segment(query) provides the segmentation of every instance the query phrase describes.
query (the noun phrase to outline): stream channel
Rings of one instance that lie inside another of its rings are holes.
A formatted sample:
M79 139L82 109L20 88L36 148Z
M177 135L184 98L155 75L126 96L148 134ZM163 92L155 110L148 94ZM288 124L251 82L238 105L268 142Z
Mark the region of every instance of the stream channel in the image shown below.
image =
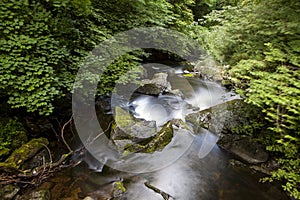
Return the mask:
M137 200L164 200L163 196L144 185L145 181L177 200L256 200L266 200L287 199L277 185L258 182L263 175L254 172L246 167L236 166L231 162L232 156L218 147L215 143L218 139L217 135L199 127L197 130L190 134L176 134L172 141L165 149L168 153L160 156L158 152L156 159L141 159L141 167L137 167L136 171L128 170L117 170L110 167L104 166L88 153L75 157L76 161L82 160L85 161L75 167L58 173L40 187L50 190L52 199L82 199L88 196L98 199L111 199L113 182L122 181L127 191L118 199ZM106 114L103 118L113 113L108 111L115 106L119 106L130 111L137 118L141 118L149 121L155 120L158 127L173 118L181 118L196 109L201 110L239 97L224 88L217 83L206 81L191 77L184 77L182 67L171 68L162 66L153 66L148 74L150 75L159 72L169 73L168 79L174 89L180 89L184 96L184 101L181 97L168 95L153 96L145 95L136 95L133 99L127 100L118 95L113 96L110 109L104 108ZM80 148L79 141L74 141L73 147Z

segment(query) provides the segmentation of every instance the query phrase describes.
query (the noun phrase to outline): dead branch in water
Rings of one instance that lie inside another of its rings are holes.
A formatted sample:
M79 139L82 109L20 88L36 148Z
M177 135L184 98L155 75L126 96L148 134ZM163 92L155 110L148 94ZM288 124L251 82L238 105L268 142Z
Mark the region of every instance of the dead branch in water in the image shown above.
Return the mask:
M163 191L152 185L148 182L145 182L144 185L148 188L159 194L163 197L164 200L174 200L174 198L169 194Z

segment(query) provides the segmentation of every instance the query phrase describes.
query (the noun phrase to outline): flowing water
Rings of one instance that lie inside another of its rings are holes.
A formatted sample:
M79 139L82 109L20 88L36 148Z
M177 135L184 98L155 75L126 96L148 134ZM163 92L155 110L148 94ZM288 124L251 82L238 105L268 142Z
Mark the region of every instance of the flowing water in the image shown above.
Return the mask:
M90 155L85 154L79 158L85 160L87 164L82 164L61 174L57 175L66 179L65 184L72 183L72 187L70 187L68 192L56 188L52 187L51 191L57 198L73 196L73 199L79 199L92 194L97 194L101 200L111 192L111 184L115 181L123 180L127 190L121 199L134 200L160 200L164 198L161 195L146 187L144 183L147 182L178 200L248 200L256 199L265 200L287 199L285 195L274 185L259 183L260 175L251 171L247 168L230 164L231 156L220 149L215 144L219 136L199 127L196 131L190 134L181 134L181 138L173 139L178 145L174 145L174 149L180 148L180 141L189 141L184 152L177 156L174 161L166 166L164 157L150 161L162 166L162 167L155 171L135 174L118 171L107 167L102 170L103 165L97 161ZM181 68L176 68L168 77L173 89L180 89L184 94L183 98L177 96L167 95L162 95L158 97L144 95L140 95L128 100L116 96L112 102L130 111L135 117L145 119L150 121L155 120L158 126L162 125L169 120L173 118L184 119L185 115L198 109L202 110L221 103L239 97L227 91L217 83L191 78L183 78ZM153 71L167 71L169 70L155 67ZM59 196L57 191L66 193L63 195ZM145 165L150 164L146 161ZM76 193L77 190L81 192Z

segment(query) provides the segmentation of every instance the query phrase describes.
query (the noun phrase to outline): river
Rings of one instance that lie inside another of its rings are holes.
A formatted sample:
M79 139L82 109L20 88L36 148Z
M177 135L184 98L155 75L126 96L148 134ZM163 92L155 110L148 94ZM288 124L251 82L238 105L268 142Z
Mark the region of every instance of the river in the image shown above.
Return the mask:
M163 199L162 195L157 193L145 186L145 182L149 183L160 190L170 195L174 200L250 200L256 199L263 200L289 199L281 191L277 185L273 184L260 183L259 180L263 175L254 172L242 165L238 167L232 160L232 156L220 149L215 143L218 139L217 135L199 127L196 132L189 134L176 135L172 142L179 144L174 148L179 151L171 151L179 155L170 155L171 162L165 163L164 157L149 161L143 161L145 166L154 164L149 162L157 162L155 166L161 166L154 171L150 168L141 173L127 172L119 171L103 165L97 161L88 153L75 157L76 161L85 160L75 167L59 173L48 181L48 186L51 192L52 199L82 199L87 196L94 196L100 199L107 199L111 196L112 188L112 183L121 180L126 188L126 193L119 199L134 200L159 200ZM213 82L200 80L196 78L184 78L182 68L175 68L169 78L171 84L173 89L180 89L184 94L184 100L175 96L166 95L162 95L158 97L143 95L136 96L129 100L123 99L119 96L115 95L113 103L131 111L135 117L150 120L155 120L158 126L162 125L167 121L173 118L182 118L196 108L201 110L238 97L218 84ZM168 71L169 68L159 67L152 67L153 71L149 74L159 71ZM186 143L180 147L180 141L186 141ZM40 186L46 188L47 183Z

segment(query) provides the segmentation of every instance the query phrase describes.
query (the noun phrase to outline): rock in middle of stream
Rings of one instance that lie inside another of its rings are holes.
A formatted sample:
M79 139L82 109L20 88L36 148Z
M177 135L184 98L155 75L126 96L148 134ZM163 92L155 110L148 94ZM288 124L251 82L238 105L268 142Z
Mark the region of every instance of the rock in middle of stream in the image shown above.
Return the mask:
M156 121L148 121L136 119L127 112L120 107L116 107L115 112L115 121L112 126L110 137L116 147L119 151L123 151L123 153L130 152L148 153L152 153L155 151L160 151L164 149L164 147L170 143L173 137L173 129L171 121L166 122L163 126L160 131L157 132Z

